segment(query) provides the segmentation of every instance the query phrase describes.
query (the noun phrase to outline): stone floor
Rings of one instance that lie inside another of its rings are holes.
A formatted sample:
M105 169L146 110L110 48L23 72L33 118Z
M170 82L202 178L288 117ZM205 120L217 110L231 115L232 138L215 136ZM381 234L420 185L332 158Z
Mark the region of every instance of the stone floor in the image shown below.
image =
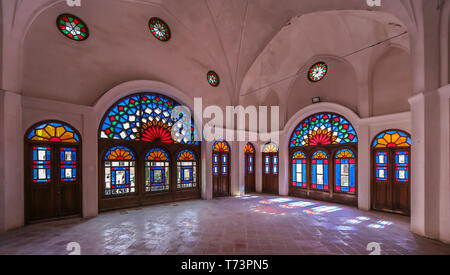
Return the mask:
M450 246L412 234L409 230L409 218L378 212L367 212L351 207L295 198L276 197L254 194L246 197L234 197L205 201L197 200L105 213L95 218L84 220L80 219L38 224L5 233L0 235L0 254L68 254L67 245L72 242L79 243L82 254L269 254L368 254L379 248L380 254L450 254ZM369 251L367 247L370 242L374 248Z

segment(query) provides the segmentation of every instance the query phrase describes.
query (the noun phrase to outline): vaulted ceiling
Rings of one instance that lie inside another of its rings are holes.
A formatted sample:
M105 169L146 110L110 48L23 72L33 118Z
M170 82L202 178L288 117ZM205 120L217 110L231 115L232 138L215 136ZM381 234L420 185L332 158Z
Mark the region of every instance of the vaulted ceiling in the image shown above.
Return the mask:
M258 104L264 101L274 83L282 83L285 88L274 88L278 97L289 97L295 77L283 84L286 77L298 74L318 57L343 58L350 64L359 62L346 55L406 31L412 32L415 27L411 3L407 1L397 0L384 1L383 7L370 9L364 0L256 0L81 0L81 7L69 7L65 0L2 0L4 41L5 62L10 61L8 68L3 67L3 88L13 90L25 95L91 106L106 92L118 84L132 80L149 79L167 83L192 96L202 96L205 104L227 105L248 102L247 94L252 93ZM62 13L71 13L81 18L89 25L90 37L85 42L72 41L61 35L55 25L56 17ZM166 43L154 39L148 29L148 19L154 16L160 17L169 24L172 32L172 39ZM211 87L206 80L206 72L214 69L220 76L222 81L219 87ZM409 39L408 35L398 38L394 42L407 51Z

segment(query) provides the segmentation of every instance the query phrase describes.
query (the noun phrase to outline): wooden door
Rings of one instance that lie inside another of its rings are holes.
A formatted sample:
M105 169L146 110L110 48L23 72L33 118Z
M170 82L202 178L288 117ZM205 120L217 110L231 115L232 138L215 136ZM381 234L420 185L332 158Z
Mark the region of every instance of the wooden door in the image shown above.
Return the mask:
M410 174L409 170L410 160L410 152L409 148L402 149L400 148L391 149L387 148L385 149L376 149L373 153L373 164L374 168L373 175L373 201L372 205L375 210L379 210L398 213L406 215L410 215Z
M245 153L245 192L247 193L256 192L255 173L255 154L253 153Z
M26 165L28 172L26 178L26 223L42 220L45 220L81 214L81 187L80 180L78 147L76 146L65 146L58 144L33 144L28 145L28 151L26 161Z
M213 197L222 197L230 195L230 173L229 169L230 157L229 153L222 152L213 153Z
M263 175L262 177L263 193L274 194L279 195L278 181L279 165L279 160L278 153L263 153Z

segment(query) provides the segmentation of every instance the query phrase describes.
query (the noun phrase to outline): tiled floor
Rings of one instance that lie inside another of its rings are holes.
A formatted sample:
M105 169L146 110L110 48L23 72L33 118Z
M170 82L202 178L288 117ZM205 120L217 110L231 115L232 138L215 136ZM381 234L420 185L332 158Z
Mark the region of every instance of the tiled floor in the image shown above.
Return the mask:
M294 198L285 198L265 196L256 194L251 196L225 198L208 201L197 200L105 213L88 220L70 220L34 225L0 235L0 254L68 254L67 243L76 242L80 244L82 254L370 254L367 248L368 244L374 242L379 244L381 254L450 254L450 246L414 235L409 230L409 218L377 212L365 212L352 207ZM319 208L323 206L330 206L333 208Z

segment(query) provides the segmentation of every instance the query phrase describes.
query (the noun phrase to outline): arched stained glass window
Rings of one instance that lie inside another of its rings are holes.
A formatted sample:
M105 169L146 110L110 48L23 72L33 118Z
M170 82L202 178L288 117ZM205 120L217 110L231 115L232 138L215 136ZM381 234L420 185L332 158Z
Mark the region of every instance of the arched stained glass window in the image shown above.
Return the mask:
M218 141L214 143L213 150L215 152L229 152L229 147L227 143L223 141Z
M186 150L182 150L179 154L177 158L177 188L180 189L193 188L197 187L197 164L195 155L192 151Z
M244 149L245 153L255 154L253 153L255 153L255 149L253 145L251 143L247 143Z
M400 147L410 147L411 145L411 139L409 135L404 132L397 130L391 130L380 133L375 139L373 145L374 148L379 148Z
M263 150L264 153L277 153L278 151L278 146L274 143L270 143L266 144Z
M127 148L122 146L118 146L110 149L106 154L104 159L105 175L104 173L105 181L105 196L115 195L119 195L131 193L135 193L135 159L134 154Z
M169 27L162 19L155 17L154 17L150 19L149 23L149 27L151 32L155 38L161 41L168 41L171 37L171 32Z
M309 117L300 123L299 125L293 133L290 143L290 147L298 147L320 145L330 145L351 143L355 143L358 141L356 132L351 124L343 117L332 113L320 113Z
M63 35L73 40L78 41L82 41L87 39L89 35L89 32L87 27L85 23L79 18L73 15L69 14L61 14L57 19L57 24L58 28Z
M169 157L166 151L162 149L156 148L151 150L146 154L145 173L145 178L146 192L154 192L169 191L170 185Z
M314 189L323 190L327 190L329 189L328 184L328 154L323 151L317 151L317 152L313 154L312 161L312 188Z
M356 165L355 157L354 153L350 150L346 149L342 149L336 153L335 162L336 183L335 186L336 191L345 192L356 193L356 169L355 165Z
M115 104L105 116L102 122L100 138L105 139L114 139L144 141L152 142L157 141L168 143L193 144L198 145L199 143L193 121L187 109L182 107L171 99L161 95L155 94L136 94L128 97Z
M292 164L293 162L293 183L292 181L293 186L298 187L303 187L303 188L307 187L307 180L306 167L307 161L306 157L303 152L299 151L298 151L293 154Z
M56 122L49 122L47 123L43 123L33 128L29 133L27 137L29 141L42 142L52 142L73 143L79 143L80 139L76 131L69 126L65 124Z

